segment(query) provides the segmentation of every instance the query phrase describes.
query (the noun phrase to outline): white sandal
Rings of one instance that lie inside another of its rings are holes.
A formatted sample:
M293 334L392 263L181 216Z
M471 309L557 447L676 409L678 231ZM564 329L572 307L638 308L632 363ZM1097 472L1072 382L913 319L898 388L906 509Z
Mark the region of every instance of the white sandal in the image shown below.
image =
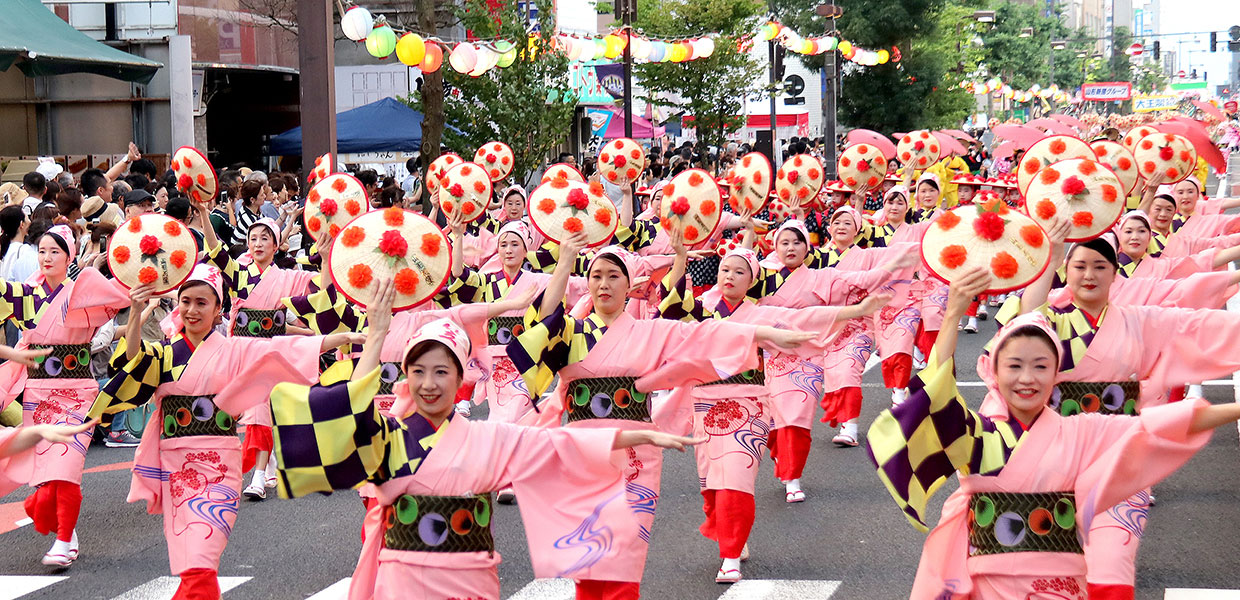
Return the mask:
M833 437L832 442L839 447L857 447L859 444L855 437L845 432L842 432Z
M730 569L726 571L721 568L717 573L715 580L718 583L728 584L735 583L741 580L742 576L740 571L736 569Z
M794 490L796 491L786 492L786 503L797 503L804 502L806 498L805 494L803 490Z

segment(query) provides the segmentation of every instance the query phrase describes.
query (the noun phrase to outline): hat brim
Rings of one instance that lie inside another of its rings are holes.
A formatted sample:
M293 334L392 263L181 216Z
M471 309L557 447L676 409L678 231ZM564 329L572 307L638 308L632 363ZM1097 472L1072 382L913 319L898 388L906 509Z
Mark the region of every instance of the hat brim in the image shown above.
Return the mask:
M428 165L427 172L425 179L425 184L428 191L433 194L437 192L440 185L440 178L445 174L447 170L456 165L465 162L463 158L454 153L445 153L438 157Z
M854 191L863 185L869 188L875 188L881 183L886 175L887 165L887 159L875 145L860 143L848 146L841 154L837 162L837 168L841 183L851 191ZM861 161L865 161L867 169L863 171L859 167Z
M896 155L905 167L910 166L915 169L922 170L932 165L940 159L942 150L940 141L929 130L919 130L908 133L897 142ZM925 144L922 150L917 150L915 145L919 140Z
M748 208L750 214L756 214L762 210L766 203L771 191L773 172L769 159L763 154L756 152L752 152L740 158L731 170L735 179L739 179L742 183L735 185L729 185L728 202L738 215ZM743 200L749 201L746 205L740 205ZM754 183L757 178L761 183Z
M1023 156L1018 166L1017 175L1017 187L1024 196L1027 192L1030 184L1042 169L1054 163L1070 159L1084 159L1093 160L1097 157L1088 143L1074 136L1060 134L1046 137L1034 143ZM1062 149L1058 146L1062 141Z
M612 184L622 186L637 180L645 169L645 159L640 144L629 138L618 138L606 144L599 151L598 169L602 178ZM623 167L616 166L614 161L617 156L623 156L626 161ZM637 156L632 156L635 151Z
M684 244L691 247L710 239L721 224L722 194L717 184L707 172L701 169L689 169L679 174L667 185L673 189L673 194L664 193L659 206L660 225L667 233L676 230L682 231ZM672 206L681 199L687 200L688 210L682 214L677 214L672 211ZM690 181L697 181L697 185L691 185Z
M384 278L399 280L403 271L410 270L417 279L415 293L405 294L398 292L393 307L394 312L411 309L432 299L446 285L452 270L452 243L438 226L421 214L398 208L404 220L400 225L388 225L386 209L369 212L349 221L342 232L357 227L365 233L365 238L350 246L346 246L346 236L342 235L332 250L327 268L334 286L352 303L364 308L374 301L375 281ZM379 250L379 241L385 233L392 230L399 231L408 245L403 264L394 260ZM370 276L365 286L356 286L351 279L350 270L361 267L368 268ZM436 250L434 255L428 254L432 244Z
M315 165L307 176L308 182L312 184L326 177L332 173L333 169L333 164L332 153L328 152L315 159Z
M485 144L476 151L473 161L484 168L492 182L502 181L510 175L515 165L515 155L509 146L504 142L493 141ZM486 162L485 157L488 152L496 153L496 162ZM503 158L507 158L506 165Z
M1124 193L1125 198L1133 192L1140 181L1141 177L1137 169L1137 164L1132 152L1119 143L1108 140L1101 140L1091 143L1098 161L1109 168L1118 176L1125 187ZM1126 158L1128 166L1127 170L1121 167Z
M825 181L825 172L821 161L814 156L802 154L788 158L775 175L774 187L776 196L791 207L795 208L813 201L813 197L819 193ZM798 175L795 180L790 183L787 178L795 171Z
M203 152L191 146L182 146L173 153L171 164L173 170L177 177L177 187L195 202L205 202L215 198L219 190L219 182L214 168ZM181 189L180 180L181 175L188 175L192 184L187 189Z
M1128 131L1121 140L1122 145L1130 151L1134 153L1138 143L1145 137L1152 134L1158 133L1157 129L1147 125L1140 125Z
M125 221L117 229L110 239L107 260L109 270L121 285L128 289L140 286L143 269L149 268L154 269L156 286L155 294L163 294L180 287L189 277L196 263L200 248L189 227L165 215L145 214ZM147 256L141 250L141 242L148 234L161 242L158 253ZM179 231L175 236L168 232L170 228ZM134 223L138 223L138 231L130 230Z
M557 243L562 243L571 236L568 223L570 218L576 218L581 230L586 233L588 247L598 247L610 241L618 227L619 217L617 209L605 195L592 193L588 184L577 182L565 181L563 187L557 187L555 180L540 185L531 194L527 209L527 213L536 230L544 237ZM576 210L567 204L568 193L577 188L585 193L588 203L584 210ZM599 215L604 211L609 215L606 224L600 221Z
M477 221L485 215L491 199L492 182L486 168L474 162L466 162L450 167L441 179L441 184L436 196L437 203L444 216L450 220L456 215L458 208L468 209L472 206L472 211L466 210L463 214L464 222L469 223ZM456 185L461 185L462 196L455 196L449 191ZM477 186L484 188L480 191Z
M1023 288L1039 278L1049 266L1052 250L1052 245L1044 230L1028 216L1011 209L1001 215L1007 222L1002 236L994 242L982 239L973 231L973 221L977 219L981 208L973 205L963 205L941 213L931 223L926 231L920 248L922 263L934 277L948 284L971 269L981 267L990 271L993 283L986 293L1004 293ZM1032 233L1026 227L1034 227L1041 242L1040 246L1032 246L1025 236ZM958 257L960 252L964 253L963 261L949 267L944 258ZM960 220L950 228L943 228L949 213ZM1014 264L1017 268L1010 277L999 277ZM1006 253L1010 260L1000 258L1000 252Z
M1191 176L1197 164L1197 153L1191 142L1187 138L1174 134L1155 133L1141 138L1133 152L1141 177L1148 179L1154 173L1161 172L1165 175L1164 184L1174 184L1184 180ZM1162 147L1171 147L1173 156L1171 159L1164 159L1159 155Z
M302 215L303 223L307 232L317 239L325 230L334 237L347 223L370 210L369 200L364 186L358 179L346 173L333 173L325 177L311 187ZM322 202L328 199L334 200L338 206L335 214L328 216L321 209ZM336 228L336 234L331 234L332 226ZM350 202L357 202L357 207L353 206Z
M586 179L582 174L579 169L565 163L557 163L550 166L544 173L540 180L540 184L549 182L562 172L568 180L582 183L586 183Z
M1049 182L1041 175L1030 185L1029 192L1025 197L1024 212L1042 227L1049 230L1053 218L1061 215L1073 221L1072 228L1065 241L1070 242L1086 241L1095 238L1109 230L1116 224L1126 208L1126 200L1122 193L1122 183L1113 171L1097 161L1089 159L1068 159L1048 166L1047 169L1054 169L1061 174L1054 180ZM1084 199L1070 198L1063 193L1062 187L1064 179L1075 176L1085 182L1087 192ZM1089 225L1076 225L1075 215L1085 211L1091 215ZM1089 174L1080 173L1080 164L1092 164L1093 168ZM1054 206L1054 212L1044 207L1043 203L1048 201Z

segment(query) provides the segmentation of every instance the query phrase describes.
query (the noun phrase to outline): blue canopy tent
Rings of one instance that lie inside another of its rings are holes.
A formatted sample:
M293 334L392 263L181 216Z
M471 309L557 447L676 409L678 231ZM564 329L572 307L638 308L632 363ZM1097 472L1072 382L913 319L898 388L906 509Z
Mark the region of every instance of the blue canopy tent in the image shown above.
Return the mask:
M412 153L421 150L423 114L392 98L384 99L337 114L337 153L392 152ZM302 155L302 128L298 126L271 139L271 154L275 156L285 156Z

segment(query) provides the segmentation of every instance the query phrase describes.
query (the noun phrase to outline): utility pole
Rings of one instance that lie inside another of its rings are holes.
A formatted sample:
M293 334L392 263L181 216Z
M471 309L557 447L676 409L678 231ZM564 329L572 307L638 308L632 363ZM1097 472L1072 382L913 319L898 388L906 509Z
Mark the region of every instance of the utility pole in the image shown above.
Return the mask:
M326 153L331 153L335 161L336 145L336 119L334 97L334 4L320 0L297 0L298 20L300 118L302 129L302 169L303 175L313 167L314 159Z
M824 73L825 81L824 96L822 102L823 109L824 139L823 157L824 169L828 179L834 179L837 175L837 146L836 142L837 128L837 101L838 63L836 57L837 50L833 49L826 53ZM831 4L825 4L815 7L816 14L828 18L827 35L836 35L836 19L842 15L842 10L839 6Z
M636 8L636 0L620 0L618 3L624 28L624 34L625 44L623 52L623 67L624 89L623 98L625 121L624 129L625 137L632 138L633 134L632 74L632 31L631 26Z

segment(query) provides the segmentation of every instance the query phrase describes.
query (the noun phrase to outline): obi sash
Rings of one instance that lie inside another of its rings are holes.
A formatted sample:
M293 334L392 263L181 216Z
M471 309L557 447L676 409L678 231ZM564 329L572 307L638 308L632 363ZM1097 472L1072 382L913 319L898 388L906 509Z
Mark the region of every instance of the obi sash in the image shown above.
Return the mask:
M232 416L219 408L214 401L214 394L202 395L171 395L163 397L161 407L163 418L162 439L196 436L237 436L236 425Z
M471 496L432 496L403 494L392 505L384 508L384 546L390 549L406 551L463 553L468 552L494 552L495 546L490 527L493 504L489 493Z
M567 401L568 422L572 422L593 419L613 419L643 422L651 422L649 403L649 394L637 391L635 385L636 377L600 377L576 379L567 383L568 396Z
M506 345L524 331L523 316L499 316L488 319L487 328L488 345Z
M400 364L396 362L382 362L380 366L380 379L378 395L390 395L394 393L393 388L394 384L400 380L403 375Z
M269 338L286 334L286 318L283 310L270 310L241 308L234 319L231 335L241 337Z
M970 556L976 556L1014 552L1054 552L1083 554L1076 522L1076 500L1073 492L1018 493L986 492L972 494L969 499L969 536Z
M1137 403L1140 396L1140 384L1136 381L1105 382L1085 381L1065 381L1057 384L1051 395L1049 406L1061 415L1066 417L1084 413L1095 413L1111 415L1138 415Z
M48 356L36 358L34 366L27 366L27 378L32 379L94 379L89 368L90 356L90 344L65 344L47 345L31 344L28 349L35 350L51 348L52 352Z

